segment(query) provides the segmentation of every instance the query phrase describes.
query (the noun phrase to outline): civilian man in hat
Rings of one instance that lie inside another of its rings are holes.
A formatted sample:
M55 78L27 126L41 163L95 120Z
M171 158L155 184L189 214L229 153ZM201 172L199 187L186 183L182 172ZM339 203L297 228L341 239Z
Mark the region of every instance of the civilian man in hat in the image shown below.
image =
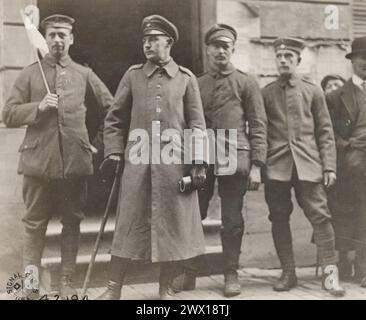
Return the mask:
M351 52L345 56L352 62L353 74L343 87L327 96L327 102L332 118L336 141L338 166L338 179L335 192L331 197L336 238L336 244L340 254L339 265L341 276L348 278L353 275L352 264L347 255L348 251L356 249L355 277L360 283L362 288L366 288L366 162L366 36L353 40Z
M206 218L209 204L214 192L215 179L218 179L218 189L221 200L222 227L221 236L223 251L225 283L223 293L227 298L241 294L241 290L238 278L237 270L239 266L239 259L244 231L244 223L242 214L243 198L248 188L252 190L257 190L261 182L260 171L265 162L267 149L267 120L260 89L253 77L235 68L231 62L231 57L235 50L235 43L237 39L237 32L231 26L224 24L216 24L208 30L205 36L206 49L209 65L208 71L198 78L207 126L215 131L219 129L237 129L236 139L237 145L237 169L233 172L223 171L218 163L210 165L207 174L207 180L203 191L199 191L200 208L202 219ZM194 269L186 268L181 289L193 289L195 285ZM226 150L234 142L226 139Z
M268 152L265 170L265 197L270 213L269 218L272 223L272 232L274 243L283 271L282 275L274 287L274 291L286 291L296 286L297 282L292 244L292 238L289 221L293 208L290 189L294 188L297 201L313 227L314 233L314 241L317 246L320 262L323 272L323 288L329 291L332 295L343 296L345 292L338 282L338 274L336 266L336 254L334 246L334 232L330 219L325 188L330 188L336 181L336 152L331 120L329 115L324 96L320 88L297 74L296 70L301 60L301 54L304 44L301 40L290 38L281 38L274 41L276 60L279 76L277 80L267 85L263 90L263 95L268 121Z
M132 66L124 75L119 86L112 106L106 118L104 135L106 163L121 162L124 167L121 183L121 189L117 212L117 218L111 253L112 253L107 290L99 299L108 300L119 300L124 277L131 260L143 260L161 263L159 286L159 293L162 300L172 298L171 282L175 274L177 262L197 256L204 253L204 240L200 217L197 191L186 193L179 193L178 182L183 176L191 175L194 185L198 188L202 186L205 180L205 166L202 155L197 155L193 164L183 164L181 160L168 163L159 154L173 141L174 147L173 154L177 151L184 155L182 139L186 129L192 129L202 134L205 129L205 123L202 105L196 78L189 70L176 64L170 55L172 47L178 40L178 31L174 24L159 15L153 15L145 18L142 23L142 41L144 53L147 59L146 63ZM147 162L136 161L139 152L143 153L147 150L152 153L147 155ZM141 131L146 133L145 138L141 138L139 148L136 133ZM175 136L168 137L166 129L176 132Z
M34 265L39 268L45 241L45 235L49 219L56 213L60 216L62 222L60 296L64 297L77 294L70 281L75 270L76 258L78 250L80 230L79 225L84 216L82 211L85 200L85 189L86 177L93 174L92 153L97 151L90 143L86 126L86 116L87 108L84 103L86 95L94 96L101 114L105 115L112 101L112 96L104 84L91 70L73 62L68 53L74 41L72 30L74 19L67 16L55 14L45 19L41 23L49 51L41 62L51 93L47 93L39 65L35 63L25 68L18 77L3 110L3 121L9 127L27 126L25 138L19 150L21 154L18 172L24 175L23 184L23 195L26 211L22 220L25 226L24 249L24 267ZM103 122L99 132L103 133Z

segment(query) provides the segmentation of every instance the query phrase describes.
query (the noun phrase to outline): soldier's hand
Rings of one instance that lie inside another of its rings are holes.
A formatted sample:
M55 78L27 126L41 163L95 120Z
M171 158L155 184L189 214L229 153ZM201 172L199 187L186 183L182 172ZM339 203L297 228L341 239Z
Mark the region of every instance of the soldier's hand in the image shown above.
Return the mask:
M204 186L206 179L206 166L203 164L196 164L192 166L191 172L192 184L194 188L198 189L202 189Z
M115 177L118 164L120 167L120 173L123 169L124 164L124 160L121 154L112 154L107 157L102 163L99 168L103 181L112 181Z
M331 187L335 184L336 180L336 174L334 172L328 171L324 173L324 185L326 188L330 188Z
M248 190L254 191L258 190L261 183L261 169L259 166L253 165L252 164L248 180Z
M58 95L56 94L47 94L41 102L38 107L38 108L40 112L44 112L48 110L54 110L58 108Z

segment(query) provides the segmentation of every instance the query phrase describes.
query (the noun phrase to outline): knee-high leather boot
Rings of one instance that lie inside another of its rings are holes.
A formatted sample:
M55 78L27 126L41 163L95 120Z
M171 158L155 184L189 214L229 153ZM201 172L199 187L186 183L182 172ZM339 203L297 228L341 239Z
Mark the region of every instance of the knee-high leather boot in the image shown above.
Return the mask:
M77 255L79 247L80 232L80 228L79 224L75 225L64 225L62 229L61 240L61 263L60 286L60 296L64 299L78 294L72 283L72 278L75 272Z
M39 297L39 286L41 271L41 260L45 244L45 235L46 229L38 230L30 230L26 229L24 233L23 252L23 266L24 272L28 272L29 266L36 266L38 273L38 284L37 288L29 289L31 290L26 290L27 299L32 300L37 300Z
M130 263L130 259L122 258L116 256L112 256L109 268L109 279L107 283L107 288L105 292L95 300L120 300L123 283L128 267Z
M278 280L273 287L273 291L287 291L297 286L297 279L295 270L295 266L292 243L292 237L291 232L290 225L288 221L283 222L272 222L272 234L275 248L280 261L281 267L283 271L281 276Z

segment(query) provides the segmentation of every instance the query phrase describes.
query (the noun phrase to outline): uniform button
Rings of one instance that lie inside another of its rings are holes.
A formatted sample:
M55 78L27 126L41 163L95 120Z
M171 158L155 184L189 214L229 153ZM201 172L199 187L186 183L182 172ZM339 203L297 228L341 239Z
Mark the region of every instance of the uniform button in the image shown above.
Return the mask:
M156 136L159 137L160 137L160 133L157 133Z
M161 85L159 84L156 86L159 90L161 87Z
M163 76L160 72L158 75L159 78L162 78Z
M161 108L157 108L156 111L158 113L162 112L161 111Z
M161 96L159 94L157 97L156 95L156 100L160 100L161 98Z

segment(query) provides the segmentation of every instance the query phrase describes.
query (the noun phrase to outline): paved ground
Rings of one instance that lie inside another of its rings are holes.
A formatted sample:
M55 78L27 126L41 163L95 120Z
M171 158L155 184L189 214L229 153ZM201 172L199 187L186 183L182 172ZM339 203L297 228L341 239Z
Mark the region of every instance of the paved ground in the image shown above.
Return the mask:
M325 300L340 299L333 297L321 289L320 280L315 277L314 268L305 268L297 269L297 273L299 280L299 286L289 292L277 293L272 290L272 285L280 274L280 270L266 270L250 268L240 270L239 274L242 287L242 294L234 298L240 300ZM192 291L181 292L176 295L176 300L226 300L222 295L223 276L218 275L214 276L198 278L196 290ZM148 284L130 285L123 288L122 295L122 299L131 300L153 300L158 299L158 283L150 283ZM343 284L347 291L346 296L341 300L353 299L362 300L366 299L366 289L361 289L357 283L348 282ZM93 299L103 292L104 288L98 288L96 289L89 289L88 294L89 299Z
M266 270L254 268L246 268L239 271L239 277L242 287L242 294L236 297L237 300L332 300L336 299L343 300L366 300L366 289L362 289L357 283L347 282L343 284L347 292L346 296L342 298L334 298L325 291L321 289L320 279L316 277L314 268L297 268L297 274L299 279L299 283L298 287L288 292L283 292L279 293L272 290L272 286L276 279L280 274L280 270ZM187 291L179 293L175 296L177 300L227 300L222 295L223 278L222 274L208 277L202 277L197 280L197 288L193 291ZM158 283L145 283L147 284L128 285L124 286L122 292L122 299L127 300L154 300L158 299ZM93 288L88 290L87 294L89 300L95 300L106 288ZM6 293L0 294L0 300L14 300L14 297ZM54 300L53 294L49 299ZM82 290L78 290L80 294Z

